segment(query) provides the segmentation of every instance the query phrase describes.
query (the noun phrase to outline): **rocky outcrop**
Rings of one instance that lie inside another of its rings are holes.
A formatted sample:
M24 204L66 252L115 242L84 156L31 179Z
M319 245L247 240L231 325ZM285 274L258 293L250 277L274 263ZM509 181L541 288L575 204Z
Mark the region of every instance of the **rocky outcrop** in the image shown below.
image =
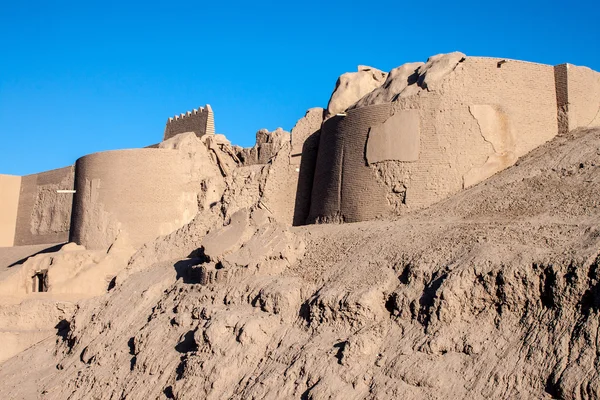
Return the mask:
M344 111L362 97L383 84L386 78L387 74L377 69L366 66L359 66L357 72L343 74L339 77L334 90L329 101L325 116L328 118L336 114Z
M395 101L402 97L407 97L418 94L422 90L435 90L437 83L441 81L444 77L455 69L457 65L465 59L465 54L458 52L442 54L435 55L429 58L426 63L417 62L404 64L390 71L384 83L363 97L349 108L353 109L370 105L387 103Z

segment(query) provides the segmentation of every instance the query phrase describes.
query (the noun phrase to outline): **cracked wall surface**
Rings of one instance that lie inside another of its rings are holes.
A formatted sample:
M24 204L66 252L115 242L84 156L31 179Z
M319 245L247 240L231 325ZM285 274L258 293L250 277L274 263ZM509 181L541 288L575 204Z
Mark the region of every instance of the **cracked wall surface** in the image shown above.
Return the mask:
M420 124L418 111L414 110L402 110L394 114L382 123L371 126L369 132L366 149L366 159L369 164L384 161L395 161L408 162L417 161L419 157L420 137Z
M323 123L313 184L309 222L351 222L397 215L435 203L464 188L475 184L514 163L516 159L554 137L558 133L557 116L557 99L553 66L533 63L480 57L465 57L461 52L432 57L426 64L411 63L390 72L385 83L347 109L346 114ZM418 137L418 145L408 138Z
M474 167L464 175L464 187L466 188L475 184L512 165L517 159L515 152L516 147L514 134L510 122L510 118L500 107L491 105L473 105L468 108L477 122L483 139L492 146L493 151L483 165Z
M68 241L70 225L73 194L69 193L58 193L57 190L72 190L74 183L74 166L62 168L21 177L21 182L18 211L16 225L14 245L28 245L63 242Z

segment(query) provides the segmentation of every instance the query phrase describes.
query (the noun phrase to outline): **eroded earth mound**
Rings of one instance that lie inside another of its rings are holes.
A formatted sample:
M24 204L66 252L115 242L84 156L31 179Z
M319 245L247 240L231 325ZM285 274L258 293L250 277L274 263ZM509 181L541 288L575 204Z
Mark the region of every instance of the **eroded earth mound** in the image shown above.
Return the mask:
M200 215L187 227L136 253L107 294L80 303L74 317L60 325L56 337L43 341L0 365L1 398L85 399L146 398L192 399L373 398L439 399L456 398L544 398L589 399L600 397L600 129L582 129L557 138L520 159L515 166L439 204L396 220L286 228L261 207L243 208L210 228ZM187 253L190 242L196 245L185 257L165 260L166 256ZM168 252L179 243L188 243L188 249ZM193 229L202 225L202 235Z

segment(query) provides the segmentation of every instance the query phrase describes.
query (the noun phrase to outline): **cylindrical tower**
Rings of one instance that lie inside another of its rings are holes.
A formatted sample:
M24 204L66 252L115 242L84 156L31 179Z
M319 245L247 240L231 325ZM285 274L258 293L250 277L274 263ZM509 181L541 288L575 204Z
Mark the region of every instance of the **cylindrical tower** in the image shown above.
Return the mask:
M189 163L175 150L150 148L101 152L85 156L76 161L75 185L76 193L73 206L71 236L70 240L91 249L104 249L111 245L119 234L126 234L132 245L136 247L158 236L168 234L191 221L198 211L197 203L198 183L192 181Z

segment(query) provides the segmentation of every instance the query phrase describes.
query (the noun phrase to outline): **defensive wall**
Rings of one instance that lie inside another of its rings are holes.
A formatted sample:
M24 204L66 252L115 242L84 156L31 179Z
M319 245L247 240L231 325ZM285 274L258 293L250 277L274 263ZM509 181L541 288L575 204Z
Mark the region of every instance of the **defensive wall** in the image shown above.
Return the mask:
M600 74L587 68L566 64L552 66L497 58L467 57L459 53L432 57L427 63L406 64L386 74L386 81L340 114L327 116L322 108L310 109L289 134L282 130L257 132L257 145L249 149L234 148L232 155L241 171L246 167L249 177L269 166L269 178L256 183L262 203L285 222L296 225L317 222L350 222L391 217L429 205L477 183L511 165L521 156L557 135L582 126L600 125ZM164 142L149 148L96 153L79 158L75 166L21 177L0 175L0 246L47 244L72 240L91 249L106 249L119 235L125 235L134 247L189 223L198 210L199 177L206 167L174 150L163 147ZM164 141L184 132L192 132L199 137L214 133L214 118L211 107L207 106L167 120ZM281 151L289 152L289 158L274 157ZM77 193L58 193L59 189L75 189Z
M0 247L59 243L68 241L73 197L72 193L63 193L58 190L73 190L74 172L73 166L67 167L20 177L16 176L0 175Z
M193 182L190 162L176 150L151 148L110 151L87 155L77 160L75 169L76 173L75 187L77 192L73 207L72 229L70 241L83 245L89 249L107 249L119 235L127 235L126 239L134 248L158 236L168 234L190 222L198 212L198 202L199 182Z
M483 180L513 164L519 157L564 131L600 123L600 74L587 68L569 65L553 66L512 60L477 57L463 57L437 71L426 63L421 70L391 102L359 101L364 106L348 109L345 114L327 120L322 125L315 164L310 209L306 222L352 222L400 215L408 211L424 207ZM301 169L311 170L311 166L302 165ZM371 96L379 100L385 96Z
M188 132L194 132L196 136L200 137L206 134L215 134L214 115L211 107L208 103L205 107L200 107L191 111L169 118L166 124L163 139L164 142L178 134Z
M289 183L294 191L294 198L292 224L295 226L302 225L306 222L310 208L314 173L321 127L325 114L325 110L319 107L308 109L303 118L297 121L296 125L292 128L290 141L291 145L289 163L291 167L289 170L290 174Z

